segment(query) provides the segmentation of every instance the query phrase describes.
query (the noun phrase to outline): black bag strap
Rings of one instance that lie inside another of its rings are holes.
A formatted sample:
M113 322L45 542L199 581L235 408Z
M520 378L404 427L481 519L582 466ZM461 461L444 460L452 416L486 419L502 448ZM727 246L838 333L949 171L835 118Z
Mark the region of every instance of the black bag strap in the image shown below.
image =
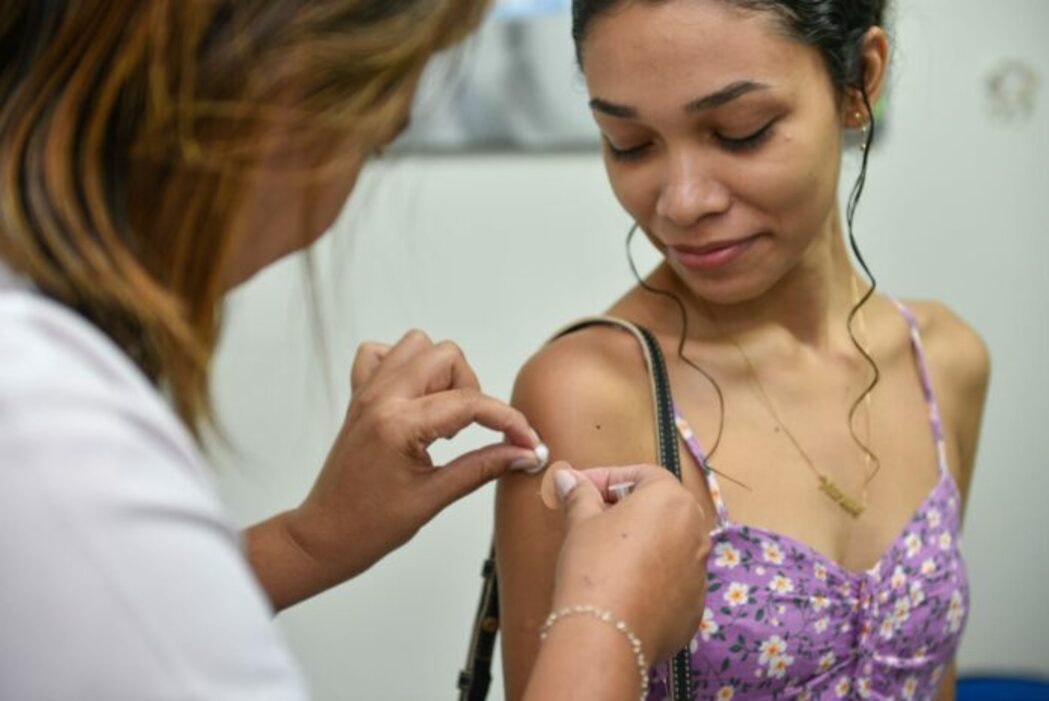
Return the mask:
M656 416L655 427L659 463L681 480L681 469L673 404L664 356L658 342L649 330L628 321L608 316L587 317L571 324L555 334L554 339L593 325L609 325L618 327L634 335L640 343L648 370ZM484 582L481 598L475 618L465 669L460 672L458 683L460 701L485 701L491 680L491 665L499 624L498 584L495 568L494 543L482 571ZM669 689L671 701L691 701L693 685L690 650L686 648L675 654L669 665Z
M460 672L458 683L460 701L485 701L491 682L491 667L499 625L499 610L498 583L495 568L495 553L493 544L485 561L481 573L484 580L481 596L475 617L468 653L466 668Z

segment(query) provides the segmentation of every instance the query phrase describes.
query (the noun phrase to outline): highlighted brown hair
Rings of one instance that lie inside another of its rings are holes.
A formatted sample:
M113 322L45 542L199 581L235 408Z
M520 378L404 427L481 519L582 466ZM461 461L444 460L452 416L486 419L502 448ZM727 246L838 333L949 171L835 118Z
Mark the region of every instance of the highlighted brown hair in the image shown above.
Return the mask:
M235 246L234 225L249 173L258 163L260 138L276 129L318 145L344 139L370 140L399 118L403 89L434 52L457 42L480 22L487 0L36 0L29 2L0 1L0 260L33 280L42 292L79 312L111 337L153 381L170 393L178 414L192 429L209 416L208 371L220 328L220 307Z

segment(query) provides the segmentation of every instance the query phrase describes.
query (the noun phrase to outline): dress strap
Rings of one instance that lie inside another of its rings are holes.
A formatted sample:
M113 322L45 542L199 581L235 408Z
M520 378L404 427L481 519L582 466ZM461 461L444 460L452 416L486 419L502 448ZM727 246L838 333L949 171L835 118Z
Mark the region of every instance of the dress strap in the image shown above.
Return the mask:
M727 509L724 503L721 491L715 475L708 463L706 455L697 437L691 428L680 409L675 402L674 409L674 416L677 430L688 450L695 460L705 478L708 489L716 511L718 529L722 528L729 523Z
M911 343L918 370L924 397L928 406L931 426L936 445L938 465L941 476L948 471L946 452L946 445L940 409L934 393L929 370L921 338L918 321L913 312L896 298L890 298L895 303L908 325Z

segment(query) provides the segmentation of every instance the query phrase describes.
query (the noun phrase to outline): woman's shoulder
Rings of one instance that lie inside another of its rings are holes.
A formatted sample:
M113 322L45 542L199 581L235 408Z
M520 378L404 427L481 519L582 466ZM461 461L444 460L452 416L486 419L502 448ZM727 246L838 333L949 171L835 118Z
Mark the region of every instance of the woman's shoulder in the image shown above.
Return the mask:
M947 305L942 302L930 300L907 300L904 305L911 310L916 320L930 370L940 376L944 390L982 397L990 375L990 354L986 343L976 329Z
M932 382L942 413L948 437L956 445L958 458L952 465L954 475L966 501L971 482L990 373L990 355L986 344L978 332L945 304L934 301L909 301L905 304L912 312L917 322Z
M530 358L522 368L515 383L513 403L526 414L550 447L554 458L574 460L584 467L585 463L602 464L608 461L646 460L651 458L646 440L652 429L639 430L651 424L651 397L647 372L639 341L621 328L607 324L594 324L555 338ZM579 450L578 445L587 445L586 450Z

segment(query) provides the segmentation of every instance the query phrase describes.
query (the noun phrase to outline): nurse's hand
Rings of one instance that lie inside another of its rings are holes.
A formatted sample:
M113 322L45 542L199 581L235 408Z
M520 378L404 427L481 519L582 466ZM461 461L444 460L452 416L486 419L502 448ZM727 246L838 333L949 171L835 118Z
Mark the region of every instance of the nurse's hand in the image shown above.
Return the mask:
M566 518L566 536L557 564L553 608L591 604L607 609L626 622L642 640L644 652L653 664L663 660L687 644L698 629L703 612L706 589L706 562L710 544L701 509L695 499L667 470L649 465L572 471L564 462L550 468L559 479ZM632 482L634 491L613 506L612 486Z
M659 664L688 643L700 625L706 589L706 560L710 544L700 509L694 498L665 469L649 466L572 471L562 462L549 469L560 473L567 534L558 560L552 606L555 610L575 606L593 606L610 612L639 638L648 665ZM588 698L638 699L640 676L636 656L622 633L609 624L584 614L559 618L541 646L523 698L527 701ZM613 506L611 485L634 482L634 492Z
M352 399L343 424L318 479L302 505L248 530L248 557L276 609L284 608L359 574L389 552L403 544L443 508L510 469L532 469L540 463L541 443L523 415L509 405L482 394L477 378L459 349L452 342L434 343L422 332L412 331L392 347L367 343L359 349L351 375ZM461 430L476 423L502 434L503 440L463 455L443 466L435 466L427 450L437 439L454 437Z

